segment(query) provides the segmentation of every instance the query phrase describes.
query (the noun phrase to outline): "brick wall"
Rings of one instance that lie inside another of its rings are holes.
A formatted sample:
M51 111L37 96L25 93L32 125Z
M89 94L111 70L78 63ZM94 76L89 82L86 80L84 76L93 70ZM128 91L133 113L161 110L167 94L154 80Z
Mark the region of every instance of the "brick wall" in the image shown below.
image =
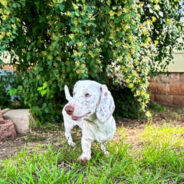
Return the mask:
M179 73L171 73L167 76L168 75L160 75L156 77L151 81L150 86L151 97L151 101L155 101L159 103L164 105L177 106L184 106L184 74L183 72Z

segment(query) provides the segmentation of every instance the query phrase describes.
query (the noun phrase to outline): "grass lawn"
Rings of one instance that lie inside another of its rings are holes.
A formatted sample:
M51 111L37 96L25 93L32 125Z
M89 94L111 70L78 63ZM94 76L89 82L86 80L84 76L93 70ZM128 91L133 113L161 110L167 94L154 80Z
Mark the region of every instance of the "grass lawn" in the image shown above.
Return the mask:
M86 163L81 163L77 162L77 158L81 153L79 130L74 130L74 137L77 144L75 148L68 146L64 137L62 129L56 128L55 132L59 133L56 140L52 141L54 138L48 139L46 135L50 135L52 131L52 128L47 129L47 131L44 135L35 130L24 138L26 141L26 146L20 151L18 151L10 157L4 158L0 161L1 166L0 175L0 184L19 184L30 183L28 184L47 183L51 184L58 183L102 183L106 183L145 184L180 184L184 183L184 115L182 110L171 112L166 110L166 111L160 114L156 114L151 125L142 124L134 120L121 120L121 123L118 123L118 130L113 140L109 143L108 148L111 156L105 156L100 149L99 145L94 143L92 147L92 159ZM30 146L34 141L34 146ZM38 136L30 136L34 134Z

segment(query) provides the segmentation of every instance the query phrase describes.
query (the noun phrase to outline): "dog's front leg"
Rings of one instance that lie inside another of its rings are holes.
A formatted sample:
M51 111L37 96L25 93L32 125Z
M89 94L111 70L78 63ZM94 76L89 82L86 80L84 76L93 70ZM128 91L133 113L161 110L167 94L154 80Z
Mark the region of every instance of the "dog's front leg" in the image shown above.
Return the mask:
M69 145L73 147L75 146L75 142L74 144L71 134L71 131L74 126L71 121L69 121L64 118L64 122L65 132L65 136Z
M71 129L65 129L65 136L69 145L73 147L75 146L75 142L74 144L71 134Z
M78 161L82 161L81 162L90 160L91 158L91 144L93 140L89 139L91 138L82 137L81 143L82 147L82 154L78 159Z

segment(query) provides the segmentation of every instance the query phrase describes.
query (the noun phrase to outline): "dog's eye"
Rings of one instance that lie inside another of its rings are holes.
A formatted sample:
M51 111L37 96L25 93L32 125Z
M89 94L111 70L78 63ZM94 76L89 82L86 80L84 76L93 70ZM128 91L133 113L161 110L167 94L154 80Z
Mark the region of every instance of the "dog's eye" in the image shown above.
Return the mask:
M87 98L91 96L89 93L85 93L85 97Z

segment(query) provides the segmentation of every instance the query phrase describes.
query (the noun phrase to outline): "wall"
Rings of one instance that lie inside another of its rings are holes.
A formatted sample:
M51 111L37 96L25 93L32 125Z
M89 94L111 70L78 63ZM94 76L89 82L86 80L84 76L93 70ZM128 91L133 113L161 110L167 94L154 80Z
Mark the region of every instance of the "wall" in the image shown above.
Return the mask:
M178 73L174 72L175 73L170 73L169 76L165 75L160 75L156 77L152 80L150 85L151 99L152 102L155 101L159 103L164 105L177 106L184 106L184 71L183 73L177 72Z
M169 70L170 74L168 76L166 75L160 75L156 77L152 80L150 84L151 100L152 102L155 101L159 103L164 105L177 106L184 106L184 51L176 52L175 51L173 55L174 57L174 63L171 63L169 66Z
M184 51L175 51L173 54L174 60L173 58L173 63L170 64L168 68L169 72L184 72Z

